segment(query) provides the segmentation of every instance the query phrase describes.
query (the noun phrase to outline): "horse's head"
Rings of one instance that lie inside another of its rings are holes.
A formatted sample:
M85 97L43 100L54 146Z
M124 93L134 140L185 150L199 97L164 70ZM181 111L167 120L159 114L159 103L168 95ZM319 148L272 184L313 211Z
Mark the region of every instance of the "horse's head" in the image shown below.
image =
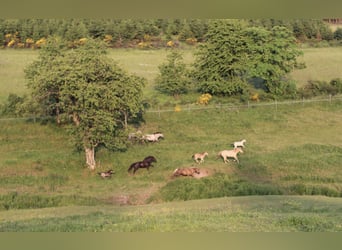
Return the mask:
M242 149L238 147L239 148L235 148L234 151L238 153L243 153L243 150Z
M146 158L142 161L149 162L157 162L156 158L153 156L149 156L145 157Z

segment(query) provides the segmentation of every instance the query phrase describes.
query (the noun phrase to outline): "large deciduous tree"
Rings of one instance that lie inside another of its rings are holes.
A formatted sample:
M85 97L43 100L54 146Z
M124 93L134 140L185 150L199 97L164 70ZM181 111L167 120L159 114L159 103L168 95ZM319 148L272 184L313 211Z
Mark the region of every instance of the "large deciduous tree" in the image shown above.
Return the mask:
M95 169L96 165L95 156L95 150L100 144L110 149L124 149L126 140L125 129L130 119L134 118L143 108L141 102L144 79L128 74L106 55L106 51L100 42L89 39L82 45L72 50L68 50L57 38L49 40L46 47L41 50L39 58L25 69L28 85L32 91L32 99L38 103L43 115L54 115L59 123L64 122L69 124L78 146L82 147L85 153L87 166L91 169Z
M196 54L193 76L200 86L200 90L210 92L213 94L218 94L230 95L241 94L246 86L244 83L252 78L259 78L264 81L266 90L271 93L277 95L283 94L282 90L286 89L287 84L284 80L287 73L291 72L297 64L296 58L300 53L295 44L295 39L290 31L285 27L275 26L270 30L260 27L249 27L247 24L237 20L214 20L209 23L209 29L207 35L206 43L202 44Z

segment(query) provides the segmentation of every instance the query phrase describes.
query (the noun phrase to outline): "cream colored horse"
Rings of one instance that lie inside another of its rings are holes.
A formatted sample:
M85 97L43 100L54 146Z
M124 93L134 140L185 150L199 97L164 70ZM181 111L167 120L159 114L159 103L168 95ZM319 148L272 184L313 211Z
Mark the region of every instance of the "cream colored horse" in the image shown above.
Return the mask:
M245 147L244 144L245 142L246 144L246 140L244 138L243 140L234 142L234 144L233 142L234 148L241 147Z
M197 162L195 163L199 163L199 164L204 162L204 158L209 155L208 154L207 152L206 152L202 152L204 153L197 153L192 156L192 158Z
M222 157L224 161L224 163L228 163L228 158L234 158L239 164L239 161L237 157L238 153L243 153L243 150L240 148L235 148L232 150L224 150L218 153L218 156Z

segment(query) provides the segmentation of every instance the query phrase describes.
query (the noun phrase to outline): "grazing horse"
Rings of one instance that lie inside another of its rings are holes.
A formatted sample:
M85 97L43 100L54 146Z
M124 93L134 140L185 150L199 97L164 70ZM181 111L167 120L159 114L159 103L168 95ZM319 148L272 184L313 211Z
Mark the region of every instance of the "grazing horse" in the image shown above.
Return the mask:
M149 142L156 142L161 138L165 139L164 138L164 135L163 134L159 132L156 132L152 134L147 134L142 137L145 140Z
M218 156L222 157L224 161L224 163L228 163L229 160L226 158L234 158L239 164L239 161L237 157L238 152L239 153L243 153L243 150L240 148L235 148L232 150L224 150L220 152L219 152Z
M246 143L246 140L244 139L240 141L238 141L233 143L234 147L235 148L239 147L243 147L244 149L244 146L245 148L244 143Z
M199 163L199 164L204 162L204 158L209 155L208 154L207 152L206 152L202 152L204 153L197 153L192 156L192 158L197 162L195 163Z
M193 167L191 168L179 168L175 169L174 173L173 171L173 175L174 177L181 176L190 176L194 177L194 174L200 174L200 169L198 168Z
M152 156L148 156L142 161L136 162L131 164L128 170L129 173L132 169L133 170L133 174L140 168L147 168L145 169L149 170L149 167L153 166L152 163L153 162L157 162L156 158Z
M111 177L112 174L114 174L114 171L110 169L111 170L109 170L105 172L98 172L97 174L101 176L103 178L107 178Z

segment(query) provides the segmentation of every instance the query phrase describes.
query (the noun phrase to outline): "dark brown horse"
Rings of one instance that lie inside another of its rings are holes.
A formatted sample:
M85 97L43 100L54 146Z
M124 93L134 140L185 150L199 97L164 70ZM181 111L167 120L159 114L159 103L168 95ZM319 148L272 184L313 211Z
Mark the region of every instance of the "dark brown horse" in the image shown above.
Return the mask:
M133 174L140 168L147 168L145 169L149 170L149 167L153 166L152 164L153 162L157 162L156 158L152 156L147 156L149 157L145 157L143 161L136 162L130 165L128 172L132 171L133 169Z

